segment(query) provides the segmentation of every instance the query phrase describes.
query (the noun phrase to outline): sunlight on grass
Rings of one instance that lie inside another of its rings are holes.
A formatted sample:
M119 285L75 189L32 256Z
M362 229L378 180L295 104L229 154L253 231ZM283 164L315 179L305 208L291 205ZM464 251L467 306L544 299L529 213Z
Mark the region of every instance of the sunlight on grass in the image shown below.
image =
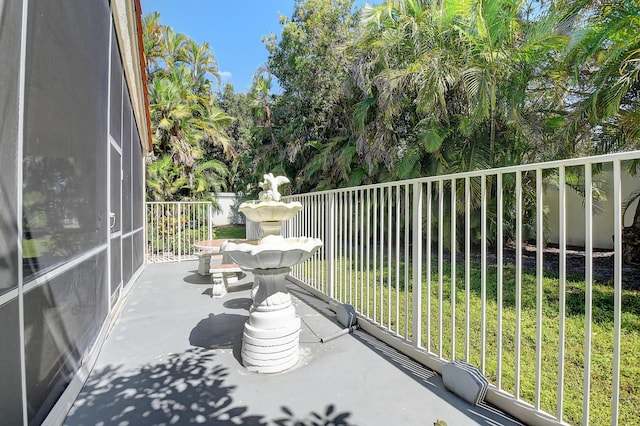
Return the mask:
M383 265L364 265L343 260L335 263L336 276L334 294L339 301L351 304L373 321L403 338L412 339L413 293L405 290L405 276L411 277L413 272L400 262L399 270L387 264L386 259ZM428 350L447 359L465 359L467 335L465 331L466 301L464 265L456 265L455 323L452 327L451 278L450 264L444 266L440 283L437 265L433 264L429 290L424 266L422 284L422 344ZM613 311L614 289L610 283L593 283L593 304L590 409L590 424L607 424L611 422L611 405L613 365ZM566 296L563 421L579 425L582 419L585 325L585 282L567 277ZM640 419L637 408L640 404L640 359L637 355L640 351L640 291L624 290L622 297L620 407L619 424L640 424ZM542 282L542 326L540 408L554 416L557 410L559 351L559 280L548 275ZM522 275L519 398L535 405L536 376L536 278L534 273L525 270ZM514 395L516 388L516 310L515 267L506 264L503 271L502 330L500 388ZM498 334L497 269L493 266L487 269L486 288L486 315L484 375L494 384L498 384ZM470 272L469 313L469 362L481 368L482 318L482 297L480 265L474 262ZM321 271L325 263L315 260L312 268L309 263L301 266L297 275L302 278L309 272ZM451 352L451 334L455 328L455 356ZM327 279L323 277L315 286L324 289Z
M246 229L244 225L233 225L231 226L227 226L215 229L214 234L214 238L219 239L246 239Z

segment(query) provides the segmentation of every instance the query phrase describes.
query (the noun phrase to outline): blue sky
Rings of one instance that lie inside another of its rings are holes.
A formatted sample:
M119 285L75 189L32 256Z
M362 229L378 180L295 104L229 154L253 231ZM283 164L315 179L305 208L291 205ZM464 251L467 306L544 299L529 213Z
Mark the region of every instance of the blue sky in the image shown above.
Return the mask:
M216 58L223 82L229 81L233 83L236 92L245 92L250 86L254 71L266 61L268 55L261 38L271 33L280 34L279 15L291 17L295 0L141 0L143 15L155 11L160 12L160 23L174 27L176 32L183 33L189 36L199 43L208 41ZM364 0L359 0L355 4L363 4Z
M174 28L177 32L186 34L199 43L208 41L215 55L223 82L231 81L237 92L246 91L250 86L254 71L267 60L267 52L261 40L262 36L272 33L280 34L279 14L290 17L293 11L293 0L141 0L143 15L155 11L160 12L160 22Z

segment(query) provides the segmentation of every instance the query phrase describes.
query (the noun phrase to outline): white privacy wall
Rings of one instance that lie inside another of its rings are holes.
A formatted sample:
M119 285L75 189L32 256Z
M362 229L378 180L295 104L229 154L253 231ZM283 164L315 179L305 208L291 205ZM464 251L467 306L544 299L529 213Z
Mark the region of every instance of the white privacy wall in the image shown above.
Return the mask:
M242 201L242 194L238 194L227 192L222 192L217 194L218 197L217 202L217 208L214 209L212 214L211 223L214 226L222 226L232 224L245 224L244 215L238 212L238 208Z
M594 173L593 182L599 182L600 188L607 199L600 201L594 201L593 230L593 248L608 249L613 249L613 229L614 223L612 218L614 214L613 193L613 168L611 163L604 163L602 173ZM584 246L585 238L585 219L584 200L583 196L571 188L567 188L566 194L567 218L567 245ZM559 216L558 193L557 188L547 187L543 201L548 208L548 214L546 222L548 229L549 243L558 243L559 227ZM622 200L626 199L628 195L640 187L640 176L633 178L623 170L622 177ZM634 202L628 210L624 218L624 226L631 226L637 202Z

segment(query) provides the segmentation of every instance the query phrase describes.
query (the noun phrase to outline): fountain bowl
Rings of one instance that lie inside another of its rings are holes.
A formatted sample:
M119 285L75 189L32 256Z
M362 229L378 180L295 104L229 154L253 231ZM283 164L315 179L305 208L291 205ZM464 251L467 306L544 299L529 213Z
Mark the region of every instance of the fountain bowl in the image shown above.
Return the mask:
M286 203L278 201L268 200L256 203L244 202L239 207L239 211L245 214L245 215L250 221L257 222L279 222L288 220L294 217L302 208L302 204L299 202L290 202Z
M259 240L239 241L230 240L223 243L221 250L230 257L236 263L250 269L268 269L289 267L308 260L322 245L322 240L314 238L287 238L277 235L269 235Z

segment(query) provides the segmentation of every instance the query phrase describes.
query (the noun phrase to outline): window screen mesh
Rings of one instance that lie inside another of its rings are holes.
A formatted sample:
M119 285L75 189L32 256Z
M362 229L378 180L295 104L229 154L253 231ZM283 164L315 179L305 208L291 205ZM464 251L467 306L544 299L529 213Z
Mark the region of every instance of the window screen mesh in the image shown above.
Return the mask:
M132 180L132 174L131 170L132 164L132 127L135 128L132 124L132 111L126 84L123 99L123 128L122 151L122 166L123 170L122 193L122 229L125 234L131 232L132 228L132 215L131 206L132 198L131 194Z
M114 30L112 30L111 41L111 80L110 95L111 99L110 116L110 134L119 146L121 145L122 121L122 92L123 72L117 38Z
M30 248L33 261L25 262L25 278L56 266L106 242L108 222L106 203L107 96L108 82L109 11L105 2L63 1L34 0L29 2L25 99L25 133L23 167L24 246Z
M107 138L110 22L110 11L106 0L90 1L71 0L67 1L30 0L26 26L25 109L23 156L23 247L27 248L23 264L25 281L46 271L52 272L45 282L33 288L24 295L25 348L27 409L30 424L40 424L79 367L81 359L94 341L107 313L107 252L103 249L107 241L109 221L107 200L108 174L106 159L109 145ZM58 267L69 265L68 260L82 256L86 259L67 270Z
M107 309L106 268L106 252L102 253L83 262L77 266L25 294L24 303L25 327L29 332L25 334L28 411L30 423L39 424L57 398L51 398L62 392L79 366L82 356L93 342L106 316Z
M117 237L112 239L111 246L111 294L113 294L117 289L122 280L121 263L121 237Z
M133 267L132 236L130 236L122 239L122 256L123 276L123 280L124 286L128 285L131 278L133 274Z
M17 181L18 115L18 99L20 40L21 2L9 1L0 2L0 63L2 78L0 78L0 171L0 207L0 264L0 295L18 286L18 266L20 262L16 242L18 238L17 197L19 186Z
M20 354L19 323L19 311L18 300L14 299L0 307L0 341L2 344L0 346L0 371L0 404L1 410L0 419L0 423L10 425L19 425L23 424L22 407L22 397L21 392L22 386L20 360Z

